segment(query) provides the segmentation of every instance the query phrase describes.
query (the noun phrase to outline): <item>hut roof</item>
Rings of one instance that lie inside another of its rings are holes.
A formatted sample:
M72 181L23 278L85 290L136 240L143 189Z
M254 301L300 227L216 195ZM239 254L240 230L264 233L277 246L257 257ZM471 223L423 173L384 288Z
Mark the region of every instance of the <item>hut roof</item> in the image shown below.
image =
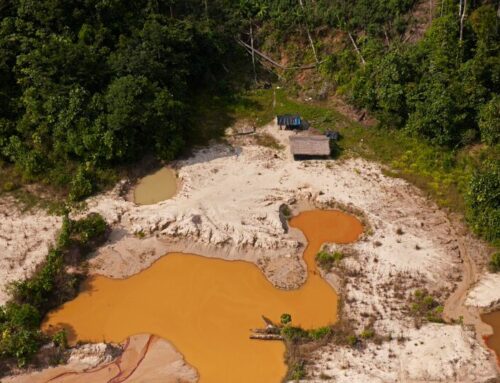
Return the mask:
M299 115L285 114L283 115L278 115L277 118L277 124L281 126L300 126L302 123L301 117Z
M290 145L291 151L294 156L298 155L299 156L326 156L330 155L330 149L329 138L324 136L290 136Z

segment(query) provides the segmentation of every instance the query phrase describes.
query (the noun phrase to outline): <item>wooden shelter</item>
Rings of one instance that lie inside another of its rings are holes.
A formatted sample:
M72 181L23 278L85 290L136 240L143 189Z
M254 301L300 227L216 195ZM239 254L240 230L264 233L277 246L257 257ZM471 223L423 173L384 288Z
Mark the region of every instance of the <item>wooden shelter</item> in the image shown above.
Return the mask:
M290 146L291 152L295 158L300 157L325 157L330 155L330 139L325 136L298 136L290 136Z

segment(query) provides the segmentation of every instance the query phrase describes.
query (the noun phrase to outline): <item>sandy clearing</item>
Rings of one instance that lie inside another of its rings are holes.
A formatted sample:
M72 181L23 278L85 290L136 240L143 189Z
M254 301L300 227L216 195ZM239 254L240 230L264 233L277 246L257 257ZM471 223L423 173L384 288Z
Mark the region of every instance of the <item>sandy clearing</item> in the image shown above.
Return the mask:
M123 181L111 191L88 200L88 209L82 213L99 212L112 224L114 230L108 242L97 251L91 262L91 272L122 278L139 272L168 251L184 251L228 259L241 259L256 263L276 286L289 288L299 286L304 280L304 264L299 255L304 244L304 237L294 229L285 234L278 215L279 205L288 203L295 212L312 207L334 207L362 212L369 234L348 248L354 255L346 259L343 265L348 272L342 276L331 274L326 276L342 295L345 302L343 314L359 331L374 317L377 332L383 335L404 336L409 339L402 344L384 343L377 357L372 358L366 353L379 346L371 345L364 352L356 352L349 348L327 346L317 351L317 362L309 372L317 376L322 372L339 381L458 381L484 382L497 375L495 359L485 348L480 337L460 326L425 325L418 330L405 312L408 305L408 296L417 288L428 288L444 301L457 286L463 286L463 290L453 302L449 317L457 319L469 282L461 283L464 268L463 248L475 263L482 265L487 257L487 249L478 241L456 230L456 223L419 191L401 179L386 177L379 165L359 159L340 161L293 161L288 150L276 151L248 143L248 138L234 137L229 145L214 145L196 152L193 157L173 164L183 186L173 199L147 206L138 206L127 199L127 182ZM286 145L289 132L280 131L272 124L263 129ZM464 318L465 324L477 325L477 314ZM482 300L488 289L478 289L477 294ZM348 358L349 364L347 379L345 365ZM410 346L423 342L426 347ZM408 361L402 367L400 360ZM379 373L370 375L370 369Z
M36 210L25 212L19 210L13 198L0 198L0 305L5 303L8 298L5 288L9 282L24 279L30 275L38 264L44 259L50 246L53 242L57 231L60 227L61 221L60 217L47 215L44 211Z

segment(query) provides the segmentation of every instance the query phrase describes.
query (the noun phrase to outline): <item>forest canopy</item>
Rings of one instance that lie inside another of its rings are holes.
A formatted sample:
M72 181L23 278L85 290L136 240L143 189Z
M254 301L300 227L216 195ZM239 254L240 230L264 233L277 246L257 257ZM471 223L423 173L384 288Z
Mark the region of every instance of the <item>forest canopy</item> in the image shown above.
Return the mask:
M141 158L145 153L153 151L160 159L171 160L183 147L189 123L189 96L221 68L219 61L227 48L225 39L204 19L200 20L190 11L189 6L175 8L175 16L168 1L120 1L90 0L69 2L61 0L47 1L13 0L4 4L0 28L0 156L15 165L26 179L40 179L58 185L72 184L72 195L76 200L92 192L95 169Z
M499 151L500 131L500 39L499 2L492 0L436 0L432 1L342 0L141 0L133 1L109 0L0 0L0 165L12 166L27 181L39 181L67 189L70 200L78 200L94 193L104 170L131 163L150 153L163 160L172 160L188 145L197 128L192 119L195 109L194 96L210 88L218 95L236 93L227 77L238 75L238 83L251 84L263 73L274 72L274 77L295 88L294 71L279 71L263 60L253 72L247 47L251 45L273 57L288 60L292 66L313 63L316 82L332 84L335 92L353 105L368 112L380 121L378 129L392 129L423 140L452 154L450 163L456 160L463 148L476 147L467 187L463 192L468 220L475 231L494 243L500 239ZM412 18L425 18L421 33L412 29ZM234 70L243 61L247 66Z

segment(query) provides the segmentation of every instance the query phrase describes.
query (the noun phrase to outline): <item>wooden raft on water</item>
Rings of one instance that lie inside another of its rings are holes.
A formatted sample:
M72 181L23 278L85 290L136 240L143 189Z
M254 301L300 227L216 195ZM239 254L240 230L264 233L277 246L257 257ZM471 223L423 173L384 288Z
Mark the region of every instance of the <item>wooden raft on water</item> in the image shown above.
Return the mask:
M252 333L250 336L250 339L263 340L283 340L283 337L281 335L281 331L279 327L275 324L268 318L263 315L262 314L262 318L267 326L264 328L251 329Z

